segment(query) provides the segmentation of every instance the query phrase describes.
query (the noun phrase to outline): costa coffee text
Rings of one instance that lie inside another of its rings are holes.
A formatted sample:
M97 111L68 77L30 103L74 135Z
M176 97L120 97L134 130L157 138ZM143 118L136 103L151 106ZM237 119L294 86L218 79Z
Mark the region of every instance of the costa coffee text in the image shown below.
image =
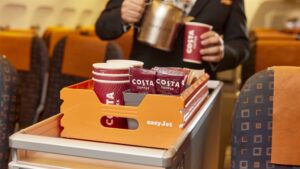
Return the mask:
M120 103L120 101L119 100L115 100L115 93L113 92L109 93L107 93L106 96L106 104L114 104L119 105Z
M180 88L180 82L176 81L167 80L161 79L157 79L156 82L158 85L170 87Z
M106 125L111 126L114 124L114 121L112 116L107 116L107 119L105 121Z
M132 82L134 85L145 86L154 86L154 82L151 80L147 80L133 79Z
M196 39L195 38L195 34L194 30L190 30L188 33L188 37L187 44L186 52L189 54L191 54L193 50L193 46L195 43Z

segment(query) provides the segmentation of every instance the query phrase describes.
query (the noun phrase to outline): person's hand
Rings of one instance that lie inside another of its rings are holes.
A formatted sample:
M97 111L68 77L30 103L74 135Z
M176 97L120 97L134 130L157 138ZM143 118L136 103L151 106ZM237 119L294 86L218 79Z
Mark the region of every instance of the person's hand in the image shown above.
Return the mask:
M121 11L121 17L124 23L129 24L133 24L139 21L141 18L144 12L146 3L145 0L124 0L122 4Z
M201 37L200 37L202 41L201 42L205 47L204 49L200 50L201 55L203 55L202 59L205 61L214 63L219 62L224 58L224 43L222 37L217 33L213 31L209 31L201 35Z

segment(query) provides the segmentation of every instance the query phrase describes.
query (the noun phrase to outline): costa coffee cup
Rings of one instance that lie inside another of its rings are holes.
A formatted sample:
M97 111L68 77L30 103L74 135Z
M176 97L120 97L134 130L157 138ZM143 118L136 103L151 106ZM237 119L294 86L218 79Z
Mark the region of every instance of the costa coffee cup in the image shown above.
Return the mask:
M93 78L99 80L117 81L124 81L129 80L129 76L131 75L127 74L112 74L98 73L93 71L92 74L93 74Z
M100 80L93 78L94 84L94 90L100 101L104 104L109 104L124 105L123 92L124 91L128 89L129 89L129 85L130 81L129 80L121 81L114 81L104 80Z
M133 60L128 60L118 59L114 59L112 60L108 60L105 62L110 63L117 63L128 64L132 66L133 67L142 68L144 64L144 62Z
M93 71L98 73L111 74L129 74L129 68L132 66L128 64L116 63L96 63L94 64L93 65Z
M94 90L101 103L105 104L124 105L123 92L129 88L129 80L123 81L118 81L98 80L94 78L93 77L94 85ZM107 116L105 116L100 119L102 125L106 127L117 128L124 128L124 129L128 128L127 122L126 118L113 117Z
M185 62L189 62L199 64L203 63L202 62L202 56L199 51L205 47L201 44L201 41L200 36L204 33L208 32L208 31L212 30L212 26L206 24L193 22L188 22L186 23L185 24L185 31L184 42L183 61Z

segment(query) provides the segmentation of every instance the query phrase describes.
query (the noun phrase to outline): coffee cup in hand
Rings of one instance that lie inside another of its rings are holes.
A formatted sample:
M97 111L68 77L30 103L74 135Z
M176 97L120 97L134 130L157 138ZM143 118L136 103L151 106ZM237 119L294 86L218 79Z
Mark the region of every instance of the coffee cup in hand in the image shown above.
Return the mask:
M212 30L212 26L206 24L193 22L188 22L186 23L185 24L185 30L184 43L183 60L184 62L188 62L192 63L201 64L202 62L202 56L200 52L201 49L204 49L204 47L201 43L201 41L200 36L204 33L208 32L208 31Z

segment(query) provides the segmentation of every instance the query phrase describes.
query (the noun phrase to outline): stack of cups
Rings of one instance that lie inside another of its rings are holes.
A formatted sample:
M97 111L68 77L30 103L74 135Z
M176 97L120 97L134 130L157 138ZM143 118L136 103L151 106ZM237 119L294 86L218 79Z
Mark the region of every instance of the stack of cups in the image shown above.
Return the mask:
M131 68L132 67L139 68L143 68L144 62L133 60L126 60L118 59L114 59L112 60L107 60L107 63L114 63L129 64ZM138 124L136 120L131 119L127 119L128 128L131 129L136 129L138 126Z
M94 90L99 99L101 103L105 104L124 105L123 92L129 88L130 81L129 80L129 70L131 65L127 64L115 63L94 63L93 66L93 72ZM106 127L119 128L127 128L127 120L123 118L106 116L101 119L101 124Z

